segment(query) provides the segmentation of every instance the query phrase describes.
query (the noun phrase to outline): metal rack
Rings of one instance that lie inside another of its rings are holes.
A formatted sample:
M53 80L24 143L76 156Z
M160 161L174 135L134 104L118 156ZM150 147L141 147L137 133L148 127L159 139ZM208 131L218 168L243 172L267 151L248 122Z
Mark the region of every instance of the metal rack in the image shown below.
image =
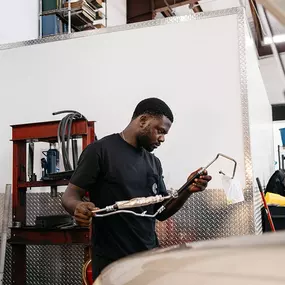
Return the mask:
M63 4L62 0L58 0L58 8L50 10L43 11L43 0L39 0L39 38L43 38L42 29L42 16L55 15L59 18L62 23L67 24L68 28L67 34L74 32L82 31L90 29L96 29L103 28L107 27L107 0L101 0L102 4L94 0L93 1L94 3L93 8L96 15L96 19L92 22L90 19L89 21L85 18L79 15L83 12L82 8L76 8L72 7L73 3L71 3L71 0L67 0ZM72 17L76 17L79 23L81 21L82 25L79 24L72 21ZM98 22L104 20L104 25ZM66 5L68 7L62 7ZM87 1L85 0L82 2Z
M13 158L12 209L13 213L12 217L11 238L7 241L12 247L12 284L17 285L26 285L26 272L27 268L26 261L26 245L54 245L81 244L85 245L85 260L89 259L89 229L85 228L75 227L67 229L51 229L39 228L27 225L27 217L26 198L27 188L42 187L51 187L67 185L69 180L63 179L47 181L28 181L26 168L27 162L27 143L31 142L44 142L53 143L57 142L57 133L59 121L53 121L49 122L45 122L29 124L17 125L12 126ZM76 120L72 123L71 136L74 138L82 138L82 149L95 140L94 121Z
M278 169L281 170L281 169L284 170L285 168L284 164L285 158L285 147L283 146L278 145Z

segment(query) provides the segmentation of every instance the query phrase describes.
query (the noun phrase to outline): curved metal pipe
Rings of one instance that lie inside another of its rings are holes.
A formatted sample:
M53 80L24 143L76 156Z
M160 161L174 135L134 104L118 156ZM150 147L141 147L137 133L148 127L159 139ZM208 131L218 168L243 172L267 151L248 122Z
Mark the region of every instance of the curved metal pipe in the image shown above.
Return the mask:
M218 153L216 157L207 165L199 171L190 179L188 179L186 183L179 189L172 194L173 195L163 197L159 195L152 197L140 197L136 198L126 201L120 201L114 204L115 205L108 206L102 209L99 209L92 211L95 215L95 217L103 217L112 215L120 213L125 213L132 214L136 216L146 217L153 218L165 210L168 205L175 199L179 196L180 193L184 191L193 183L195 179L200 177L203 172L208 168L221 156L225 158L234 162L234 166L233 173L231 179L233 179L235 175L236 171L237 163L234 159L228 156L221 153ZM143 205L148 205L157 203L162 201L166 200L156 212L155 214L151 215L145 212L141 213L137 213L129 210L123 210L129 208L141 207ZM224 174L221 170L220 173ZM105 215L104 212L108 212Z

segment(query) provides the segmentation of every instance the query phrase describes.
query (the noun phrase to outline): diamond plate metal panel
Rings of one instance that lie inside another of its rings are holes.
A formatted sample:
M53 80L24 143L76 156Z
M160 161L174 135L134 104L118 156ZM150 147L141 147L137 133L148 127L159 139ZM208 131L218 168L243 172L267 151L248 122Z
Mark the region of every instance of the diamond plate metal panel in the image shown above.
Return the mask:
M6 285L11 285L12 283L11 275L12 265L12 249L11 245L7 244L6 249L5 263L4 270L4 275L3 284Z
M66 284L80 284L81 280L81 272L84 260L84 245L70 245L60 246L42 245L40 246L27 246L27 284L35 285L38 284L53 284L57 285ZM62 193L58 193L57 197L51 197L49 193L27 193L27 225L34 225L36 216L43 215L67 214L61 204Z
M42 245L38 246L27 246L27 284L31 285L46 284L60 285L67 284L82 284L81 274L82 266L84 262L84 245L66 245L62 246ZM52 198L49 193L27 193L27 224L32 225L34 224L36 216L41 215L66 214L61 204L60 198L61 200L62 193L58 193L58 197ZM5 262L4 279L4 285L11 285L12 283L11 277L12 261L12 247L7 243ZM3 216L4 193L0 193L0 217ZM10 226L12 222L12 207L11 207L9 223ZM10 236L10 230L9 232L8 239Z
M246 44L245 35L245 18L246 20L245 10L241 9L237 12L238 18L238 39L239 49L240 71L240 86L242 109L243 138L244 144L244 161L245 165L246 185L245 194L246 192L247 201L251 202L248 207L247 211L249 216L254 217L251 221L252 224L249 233L258 234L262 234L262 219L260 210L261 202L259 194L256 190L253 183L253 174L251 153L250 134L249 114L248 107L247 73L246 53L245 42Z
M258 188L254 188L254 197L253 195L254 201L253 205L254 213L255 233L258 234L262 234L263 231L262 226L262 219L261 210L263 206L262 199Z
M12 250L11 246L7 243L6 246L6 252L4 270L4 274L3 283L4 285L8 285L12 284L11 276L12 256ZM4 207L4 197L5 197L4 193L0 193L0 231L1 229L0 236L0 241L2 238L2 226ZM9 215L8 226L10 227L12 223L12 205L10 208ZM10 228L7 233L7 237L9 240L10 236Z
M43 216L47 215L66 214L66 212L62 206L61 203L62 192L59 192L57 197L52 198L49 193L27 193L27 225L34 225L35 223L36 216L42 215Z
M243 131L244 153L245 172L246 178L246 190L251 196L251 200L253 201L253 179L252 162L251 155L250 132L249 120L248 101L247 78L246 50L245 47L245 18L246 18L244 10L239 10L237 14L238 18L238 41L239 49L240 72L240 87L241 101L242 121Z
M46 245L44 246L27 246L27 284L31 285L42 284L51 284L55 285L70 284L82 284L81 272L84 261L84 245L72 245L58 246Z
M249 201L232 205L227 204L225 195L223 190L207 190L202 193L197 193L191 197L186 203L183 208L167 221L157 223L157 233L162 247L194 241L220 238L235 235L244 235L252 232L252 216L250 215L251 209L251 202Z

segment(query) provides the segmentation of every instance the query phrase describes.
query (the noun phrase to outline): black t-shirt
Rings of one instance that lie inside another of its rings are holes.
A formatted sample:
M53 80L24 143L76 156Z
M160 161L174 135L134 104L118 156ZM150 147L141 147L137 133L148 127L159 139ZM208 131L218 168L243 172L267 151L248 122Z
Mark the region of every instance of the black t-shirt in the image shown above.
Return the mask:
M161 164L158 158L142 148L136 148L124 141L119 134L112 134L87 146L83 151L81 155L76 169L70 181L73 184L90 192L90 199L97 207L102 208L113 204L118 201L131 199L137 197L145 197L158 194L167 195L166 189L163 181ZM104 217L97 217L93 218L93 253L116 260L127 255L158 247L158 242L155 230L155 218L138 217L131 214L123 213ZM131 209L137 212L141 212L146 211L151 214L155 213L154 205Z

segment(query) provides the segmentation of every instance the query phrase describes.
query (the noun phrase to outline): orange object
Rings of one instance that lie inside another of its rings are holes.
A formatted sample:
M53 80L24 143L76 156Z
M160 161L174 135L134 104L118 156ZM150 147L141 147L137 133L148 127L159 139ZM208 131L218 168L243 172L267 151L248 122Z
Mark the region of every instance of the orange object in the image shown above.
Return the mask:
M86 285L91 285L93 284L92 269L92 263L91 258L86 262L85 262L83 266L82 273L83 284Z
M91 250L91 246L89 246L89 259L83 264L82 273L83 284L86 285L91 285L93 284L92 267ZM91 243L92 237L92 223L91 221L89 228L89 239Z

